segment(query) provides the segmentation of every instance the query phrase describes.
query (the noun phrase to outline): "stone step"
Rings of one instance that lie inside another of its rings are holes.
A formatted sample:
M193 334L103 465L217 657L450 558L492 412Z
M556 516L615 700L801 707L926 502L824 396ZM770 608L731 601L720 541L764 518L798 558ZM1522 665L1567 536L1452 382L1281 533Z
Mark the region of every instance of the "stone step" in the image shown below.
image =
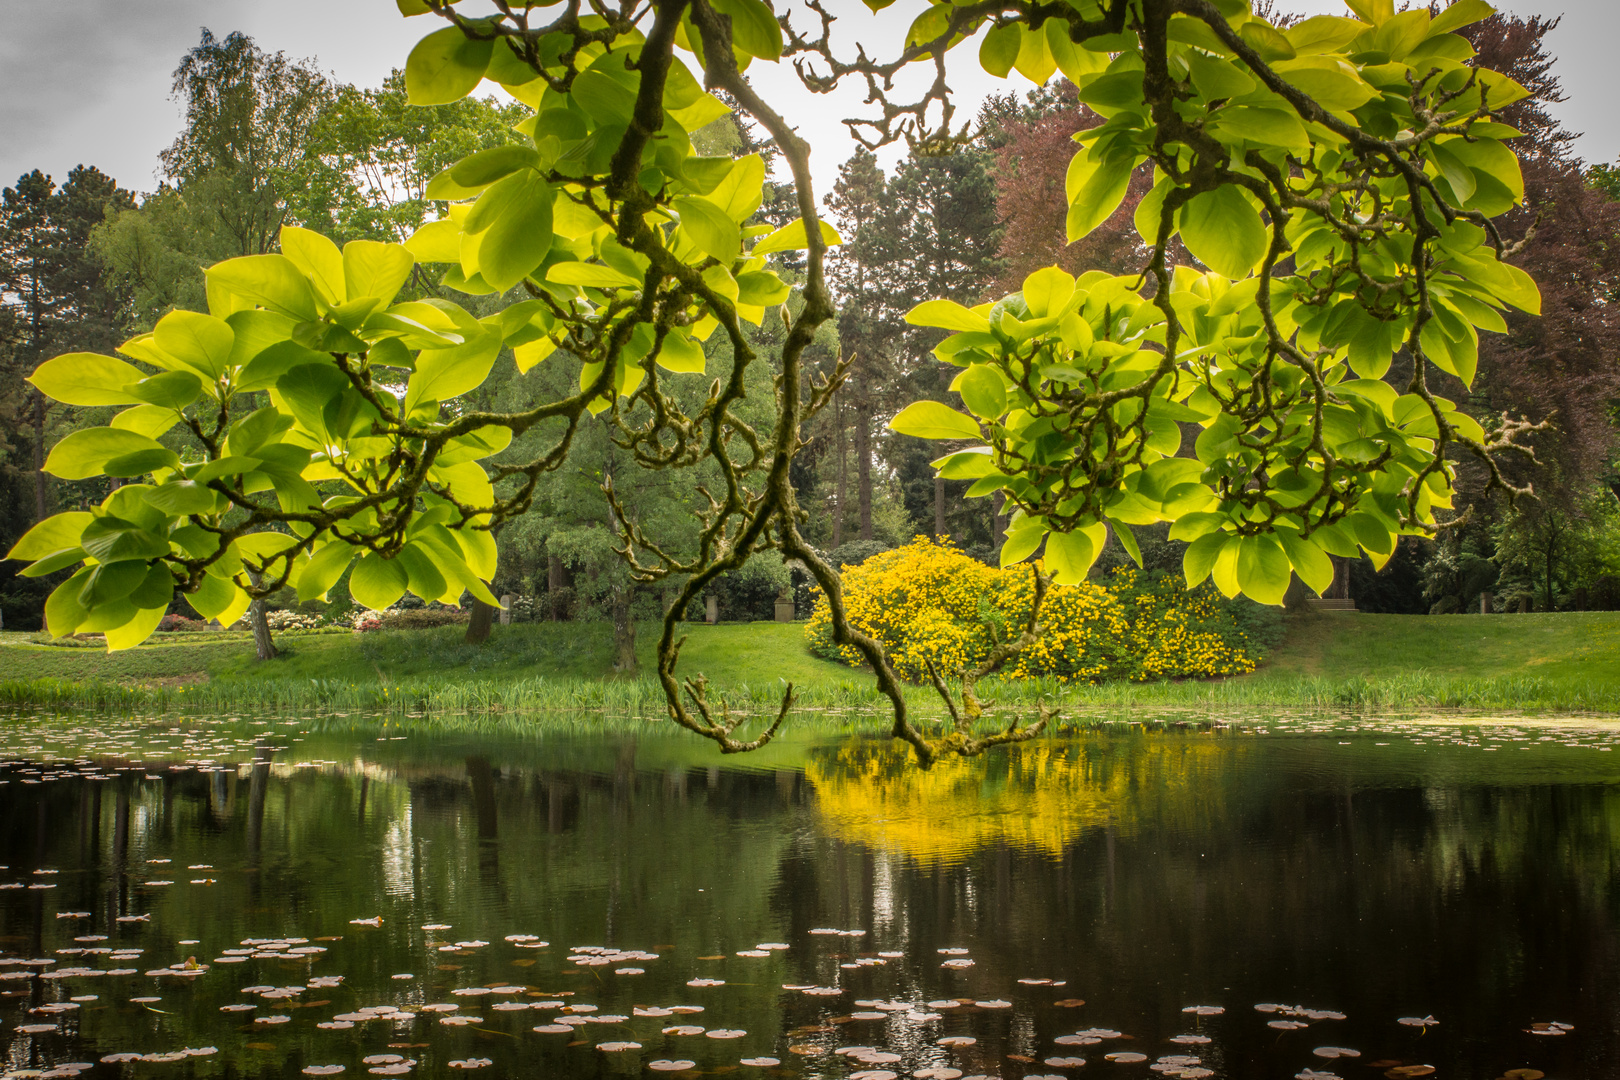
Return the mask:
M1337 612L1356 613L1357 609L1354 601L1349 599L1323 598L1307 598L1306 603L1310 610L1322 612Z

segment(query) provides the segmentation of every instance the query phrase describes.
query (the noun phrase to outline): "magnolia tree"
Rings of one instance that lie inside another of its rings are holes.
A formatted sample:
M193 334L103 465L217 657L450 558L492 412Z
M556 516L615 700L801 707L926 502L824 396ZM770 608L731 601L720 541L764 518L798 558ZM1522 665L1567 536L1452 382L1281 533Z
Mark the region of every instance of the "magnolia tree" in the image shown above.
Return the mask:
M920 762L1033 736L1048 718L981 735L969 671L943 731L913 722L882 646L848 623L835 570L804 540L790 472L804 420L825 406L846 368L812 384L802 356L833 308L824 261L838 235L818 217L807 146L784 107L764 100L744 73L753 65L790 63L811 93L856 79L877 111L848 123L862 142L947 149L971 133L953 130L944 63L952 48L975 48L986 71L1044 82L1060 71L1106 122L1079 133L1067 183L1069 238L1078 240L1114 214L1135 171L1151 162L1155 182L1134 216L1149 255L1135 274L1035 272L1020 293L972 308L933 299L907 319L949 332L935 354L962 369L953 386L964 408L919 401L892 420L902 434L975 443L939 460L939 471L1013 507L1002 563L1036 554L1057 584L1080 581L1111 532L1133 552L1132 527L1166 520L1187 548L1186 579L1278 604L1293 573L1320 591L1333 577L1329 555L1388 558L1399 535L1433 533L1451 499L1455 456L1472 453L1503 486L1495 461L1522 429L1504 420L1490 436L1430 385L1439 372L1461 387L1474 377L1479 330L1503 332L1506 306L1536 312L1539 293L1492 222L1522 197L1519 165L1493 112L1527 93L1507 76L1478 68L1457 29L1492 13L1481 0L1395 13L1390 0L1347 0L1349 12L1277 27L1240 0L943 1L927 5L885 55L840 56L821 0L808 0L796 23L759 0L496 2L476 13L442 0L398 0L404 14L442 22L411 51L405 73L412 102L443 105L494 82L529 108L515 143L474 153L439 175L426 193L448 209L404 244L332 243L311 231L284 229L279 253L231 259L207 271L208 312L174 311L111 356L72 354L42 364L31 381L62 403L128 408L57 443L45 467L57 477L125 479L100 506L43 520L12 551L36 575L77 567L46 605L52 634L104 631L110 649L133 646L153 631L177 587L202 614L231 622L256 598L292 584L302 598L321 597L347 569L356 601L384 609L406 592L454 603L465 591L493 605L494 526L525 511L540 475L563 466L582 424L600 415L634 467L707 476L696 543L676 550L649 534L604 485L621 552L636 579L675 588L657 651L670 717L731 753L766 743L794 700L789 686L773 725L748 742L734 737L737 718L710 701L702 676L677 681L681 616L712 579L766 549L803 563L827 594L835 639L864 654ZM779 229L754 223L767 173L760 156L701 157L689 134L728 113L728 101L771 138L790 174L800 218ZM519 367L568 364L568 392L506 413L465 404L506 349ZM396 293L423 263L454 293L514 300L483 318L440 298L396 302ZM748 368L765 363L774 375L774 422L751 426L739 413ZM892 76L917 63L938 73L919 100L892 100ZM776 355L760 357L746 324L783 319ZM523 433L543 436L532 460L490 463ZM772 256L801 250L802 280L790 289ZM998 663L1040 631L1037 618L994 659ZM1172 265L1173 237L1198 265ZM1410 377L1385 378L1399 353Z

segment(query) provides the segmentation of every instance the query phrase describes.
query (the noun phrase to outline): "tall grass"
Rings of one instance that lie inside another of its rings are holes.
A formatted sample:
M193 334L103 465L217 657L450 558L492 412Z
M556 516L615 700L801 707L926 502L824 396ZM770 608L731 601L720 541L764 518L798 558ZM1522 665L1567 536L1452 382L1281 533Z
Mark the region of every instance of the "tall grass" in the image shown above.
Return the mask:
M667 714L661 686L653 679L611 680L536 677L471 681L426 678L393 682L273 677L172 685L46 678L0 680L0 705L51 710L197 714L355 712L403 718L459 714L590 714L620 718L660 719ZM1602 713L1620 713L1620 695L1612 683L1518 675L1468 677L1418 671L1371 677L1264 676L1230 680L1066 685L1045 679L981 683L989 718L1029 714L1038 702L1054 703L1071 719L1145 711L1213 711L1264 708L1411 710L1434 709ZM847 680L823 680L796 688L798 713L886 713L887 703L864 674L853 670ZM782 684L759 683L710 688L711 700L734 711L763 714L779 708ZM908 687L907 703L919 717L939 717L943 708L931 688Z

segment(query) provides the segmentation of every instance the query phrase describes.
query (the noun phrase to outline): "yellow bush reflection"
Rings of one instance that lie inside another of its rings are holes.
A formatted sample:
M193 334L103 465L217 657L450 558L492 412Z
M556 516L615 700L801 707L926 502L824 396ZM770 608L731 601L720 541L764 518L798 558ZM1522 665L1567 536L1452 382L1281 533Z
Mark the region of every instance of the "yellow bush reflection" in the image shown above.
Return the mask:
M813 755L806 769L826 831L837 838L931 862L958 860L995 843L1057 857L1086 830L1111 826L1126 835L1145 825L1208 827L1226 807L1217 777L1232 754L1242 752L1242 741L1234 738L1143 735L1127 739L1031 743L985 759L948 759L923 772L899 744L851 743Z

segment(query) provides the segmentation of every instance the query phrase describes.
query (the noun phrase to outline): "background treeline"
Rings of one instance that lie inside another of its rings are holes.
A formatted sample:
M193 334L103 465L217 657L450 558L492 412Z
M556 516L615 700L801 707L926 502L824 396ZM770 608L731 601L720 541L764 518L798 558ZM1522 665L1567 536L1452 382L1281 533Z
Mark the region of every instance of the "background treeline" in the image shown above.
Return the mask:
M273 251L282 224L305 225L336 239L401 240L439 212L422 195L430 177L471 150L515 139L516 111L491 98L432 108L408 107L399 73L372 90L339 84L313 66L263 51L241 33L217 38L206 32L175 70L173 91L185 114L181 136L161 154L158 190L137 194L93 168L80 167L61 180L30 172L0 195L0 538L6 547L44 514L100 502L112 481L59 481L38 470L50 445L78 426L107 423L112 411L52 405L23 381L42 360L67 351L109 351L174 307L205 307L202 268L222 258ZM952 448L893 434L886 421L905 404L926 396L946 401L954 370L931 355L940 333L908 326L901 316L924 298L947 297L969 305L1005 294L1041 265L1131 273L1145 256L1132 216L1149 180L1144 172L1114 218L1079 244L1066 245L1064 179L1076 132L1099 122L1061 77L1036 91L989 99L980 112L980 137L950 153L908 156L887 171L865 150L845 161L825 206L846 240L833 259L842 312L817 341L812 359L823 374L843 355L854 358L850 379L811 425L793 475L817 544L849 564L922 535L948 536L968 554L990 561L1006 521L998 503L964 498L967 483L935 480L929 462ZM1533 92L1509 110L1526 179L1526 204L1500 221L1544 295L1542 316L1507 315L1507 334L1484 337L1475 387L1443 387L1489 428L1506 413L1547 424L1534 438L1535 456L1510 465L1539 495L1512 508L1484 492L1484 477L1462 460L1464 523L1432 541L1404 539L1385 570L1344 566L1351 594L1364 610L1402 612L1477 610L1482 592L1507 609L1620 609L1620 169L1583 164L1547 108L1562 98L1545 39L1556 20L1495 17L1468 31L1484 65L1507 72ZM531 618L611 618L621 628L660 611L662 591L633 585L615 553L600 487L610 476L629 512L678 550L692 539L701 478L632 468L603 425L587 425L566 468L541 478L531 512L500 531L501 569L494 592L518 595ZM789 569L769 557L755 560L715 589L721 619L770 618L774 600L795 585ZM561 389L575 374L555 359L522 374L506 359L474 405L513 408L542 389ZM26 578L0 563L0 609L8 628L35 628L54 577ZM704 153L773 151L728 117L696 133ZM1182 546L1144 529L1143 554L1149 569L1179 570ZM779 225L794 215L791 190L774 187L758 214ZM769 422L770 376L761 370L748 400L762 425ZM771 318L753 332L768 356L782 325ZM515 462L546 434L537 429L504 455ZM409 286L420 296L445 287L421 273ZM338 584L331 615L347 617L346 586ZM1098 574L1127 560L1116 547L1099 563ZM499 303L446 292L474 310ZM1405 379L1399 357L1388 380ZM801 616L811 600L798 588Z

